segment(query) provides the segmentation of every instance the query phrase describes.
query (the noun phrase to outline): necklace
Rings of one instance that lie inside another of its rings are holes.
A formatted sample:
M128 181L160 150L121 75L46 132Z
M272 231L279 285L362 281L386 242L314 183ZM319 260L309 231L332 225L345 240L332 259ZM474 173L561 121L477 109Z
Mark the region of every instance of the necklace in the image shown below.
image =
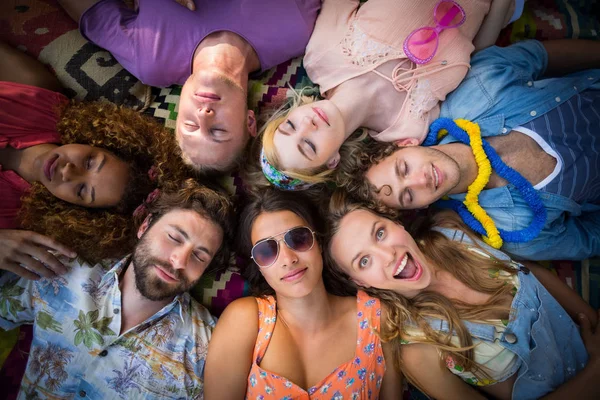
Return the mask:
M453 209L471 229L482 235L485 243L497 249L502 246L503 241L521 243L530 241L538 236L546 222L547 212L538 193L533 187L521 174L504 163L493 147L486 140L482 138L479 125L463 119L452 120L448 118L439 118L431 124L429 133L423 145L430 146L438 143L441 138L448 134L463 143L471 147L478 169L477 177L469 186L464 202L447 198L437 201L438 206ZM515 187L533 212L533 219L526 228L514 231L499 230L492 219L479 204L479 196L481 192L488 183L493 168L501 178L503 178Z

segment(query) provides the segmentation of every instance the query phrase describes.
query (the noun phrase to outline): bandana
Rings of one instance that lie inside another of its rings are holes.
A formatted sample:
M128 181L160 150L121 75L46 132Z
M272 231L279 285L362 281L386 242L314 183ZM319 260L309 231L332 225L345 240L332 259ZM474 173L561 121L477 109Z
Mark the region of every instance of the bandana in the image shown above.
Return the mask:
M314 185L296 178L292 178L278 170L268 162L264 153L264 150L261 150L260 159L262 171L268 181L275 186L280 189L288 191L298 191L307 189Z

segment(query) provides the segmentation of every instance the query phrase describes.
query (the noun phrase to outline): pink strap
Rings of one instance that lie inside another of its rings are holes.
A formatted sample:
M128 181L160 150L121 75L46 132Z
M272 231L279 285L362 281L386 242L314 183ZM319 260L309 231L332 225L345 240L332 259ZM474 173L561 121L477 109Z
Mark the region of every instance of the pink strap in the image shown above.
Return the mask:
M470 67L469 63L461 62L450 64L448 64L442 61L425 65L419 68L404 68L403 64L408 62L412 66L416 65L406 58L398 63L392 72L392 78L386 76L373 68L372 72L391 82L395 89L400 92L405 91L409 92L414 85L417 79L428 76L446 69L459 66Z

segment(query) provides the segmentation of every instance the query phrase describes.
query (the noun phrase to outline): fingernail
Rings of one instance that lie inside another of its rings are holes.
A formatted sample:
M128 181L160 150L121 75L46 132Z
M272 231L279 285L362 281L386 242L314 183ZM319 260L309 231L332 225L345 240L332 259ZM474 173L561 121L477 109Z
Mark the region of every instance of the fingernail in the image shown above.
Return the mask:
M190 3L188 3L187 8L192 11L193 11L193 5Z

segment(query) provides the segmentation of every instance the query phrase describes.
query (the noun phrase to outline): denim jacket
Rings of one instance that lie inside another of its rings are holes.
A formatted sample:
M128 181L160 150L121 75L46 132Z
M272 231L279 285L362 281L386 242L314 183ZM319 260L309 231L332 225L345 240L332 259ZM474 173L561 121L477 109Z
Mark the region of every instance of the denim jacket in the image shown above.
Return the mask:
M582 370L588 362L588 354L578 329L574 322L564 309L526 267L521 266L518 275L520 286L512 302L509 323L502 333L497 332L493 325L463 321L472 336L484 341L498 343L518 356L519 360L505 376L505 380L516 373L516 378L512 390L512 399L519 400L537 399L555 390ZM457 230L438 227L434 228L452 240L468 244L473 242L463 233ZM434 329L444 332L450 332L446 321L431 319L430 324ZM478 244L497 259L508 260L506 255L482 243Z
M512 129L545 114L578 93L588 89L600 89L600 69L582 71L558 78L543 78L549 56L539 41L529 40L505 48L491 47L475 55L471 62L471 69L459 87L448 96L441 109L441 117L468 119L479 124L483 137L509 134ZM545 192L539 193L547 209L548 219L540 235L528 243L505 243L502 249L516 257L536 260L551 259L582 259L600 254L600 205L587 203L581 204L563 196ZM523 229L531 222L532 213L514 186L510 185L483 191L480 196L480 204L500 229L511 230ZM439 144L444 144L456 141L453 137L446 137ZM449 196L463 202L465 193Z

